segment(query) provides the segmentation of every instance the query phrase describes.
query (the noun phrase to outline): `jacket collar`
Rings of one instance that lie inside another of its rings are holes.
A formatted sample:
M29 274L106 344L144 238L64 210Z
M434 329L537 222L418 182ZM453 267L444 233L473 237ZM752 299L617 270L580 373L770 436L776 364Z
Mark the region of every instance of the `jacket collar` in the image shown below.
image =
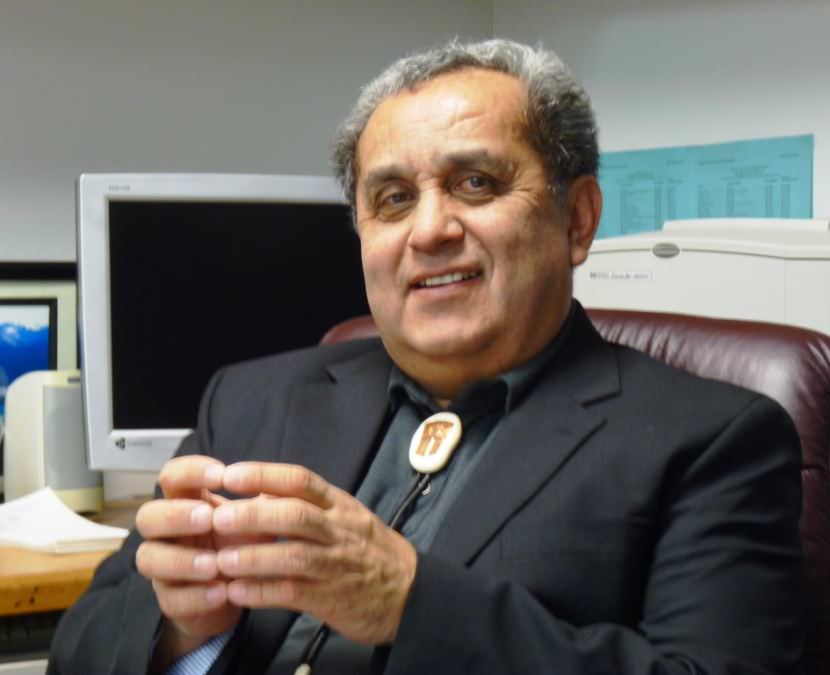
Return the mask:
M571 334L521 405L503 420L496 430L487 453L482 457L440 528L431 550L444 559L468 565L508 519L552 479L587 437L604 423L604 418L590 408L590 403L617 394L620 389L619 374L614 349L599 336L582 308L577 305Z
M348 360L328 365L324 378L297 385L289 403L285 433L280 454L281 460L304 465L330 482L350 492L355 491L372 455L384 427L388 404L386 387L392 362L377 342L379 348Z
M600 337L581 306L576 303L571 331L524 401L500 423L488 452L477 466L438 533L433 547L442 557L468 564L505 521L539 490L604 419L591 409L589 403L619 393L619 374L613 349ZM288 422L281 455L285 461L301 463L344 490L355 492L371 460L385 426L388 405L387 386L391 362L381 348L327 367L325 380L298 386L289 404Z
M505 522L546 484L604 419L590 408L590 403L617 394L621 388L614 350L597 333L581 306L577 305L571 332L524 401L504 419L486 455L480 461L436 536L431 550L445 560L469 565ZM388 405L387 387L391 362L379 343L377 349L326 367L323 377L297 386L289 404L286 430L280 455L281 460L305 465L339 487L354 493L367 469L384 428ZM263 672L288 630L294 613L284 610L259 610L251 615L245 626L246 648L241 656L241 672Z

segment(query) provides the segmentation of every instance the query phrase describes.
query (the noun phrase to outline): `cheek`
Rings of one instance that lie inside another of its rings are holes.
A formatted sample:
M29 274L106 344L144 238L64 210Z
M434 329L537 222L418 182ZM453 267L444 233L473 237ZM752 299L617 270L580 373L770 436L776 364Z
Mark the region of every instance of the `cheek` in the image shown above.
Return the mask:
M557 232L555 224L546 221L539 223L529 223L516 232L516 236L504 240L501 245L504 267L507 275L501 280L511 294L526 297L527 293L549 290L558 285L558 279L570 269L568 262L565 257L567 253L567 242Z
M379 299L395 291L400 258L396 254L394 245L389 237L370 236L361 238L361 257L368 299L373 308Z
M374 228L367 227L366 230L360 233L360 245L361 255L364 273L368 278L371 274L376 276L383 267L384 261L389 258L388 247L384 245L384 239L378 231Z
M374 311L378 303L379 299L383 296L384 292L390 285L380 269L369 260L364 259L364 278L367 297L370 307Z

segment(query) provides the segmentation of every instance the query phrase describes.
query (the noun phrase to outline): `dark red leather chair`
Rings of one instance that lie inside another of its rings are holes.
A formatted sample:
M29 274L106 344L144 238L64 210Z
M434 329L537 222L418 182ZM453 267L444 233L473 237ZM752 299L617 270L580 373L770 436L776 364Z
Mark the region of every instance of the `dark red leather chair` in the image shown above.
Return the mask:
M810 606L810 621L806 649L806 674L811 675L830 675L830 336L791 326L660 313L598 309L589 309L588 313L600 333L608 340L635 348L676 367L705 377L731 382L767 395L780 403L791 414L800 435L802 446L803 509L801 523ZM325 343L375 336L377 331L370 316L360 316L335 325L321 340Z

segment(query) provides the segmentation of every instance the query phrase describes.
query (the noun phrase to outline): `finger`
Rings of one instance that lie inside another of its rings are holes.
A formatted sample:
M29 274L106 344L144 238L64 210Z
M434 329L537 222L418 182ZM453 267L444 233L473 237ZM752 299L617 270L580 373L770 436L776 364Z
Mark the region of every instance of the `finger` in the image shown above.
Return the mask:
M152 584L162 613L170 619L179 620L198 616L222 606L228 601L226 584L222 581L209 584L183 584L171 583L160 580L153 580Z
M214 493L206 489L202 489L201 494L201 499L211 505L215 507L220 505L229 501L229 499L219 494Z
M263 493L274 496L293 497L307 501L323 509L332 508L337 493L332 486L315 473L299 465L262 462L241 462L226 467L224 474L224 487L231 492L244 495L252 495Z
M219 506L213 512L213 527L217 532L225 534L264 534L297 538L328 545L335 541L333 530L324 512L317 506L301 499L287 498L260 498L233 500Z
M136 551L136 566L140 574L146 578L154 580L181 581L207 581L215 578L218 573L217 557L214 551L207 549L198 549L165 542L151 541L144 541Z
M372 645L393 642L397 634L406 600L406 595L389 593L367 600L364 593L351 591L339 592L330 585L304 579L266 579L246 578L233 580L227 583L226 592L229 603L240 608L280 608L308 614L329 625L333 629L349 640L367 645Z
M146 539L166 538L204 534L212 529L213 507L201 500L181 499L162 499L147 502L140 507L136 515L136 527L141 535Z
M224 471L224 465L214 458L200 455L188 455L174 458L165 464L159 475L159 483L166 498L183 498L198 499L202 496L201 489L216 490L222 488L222 478Z
M222 549L217 556L217 568L223 575L234 578L245 577L263 577L320 580L344 574L360 572L363 566L358 560L350 564L348 560L331 555L326 547L300 542L287 541L248 545Z
M235 579L227 584L226 591L228 601L237 606L252 608L277 607L305 613L314 603L313 582L301 579L248 579Z

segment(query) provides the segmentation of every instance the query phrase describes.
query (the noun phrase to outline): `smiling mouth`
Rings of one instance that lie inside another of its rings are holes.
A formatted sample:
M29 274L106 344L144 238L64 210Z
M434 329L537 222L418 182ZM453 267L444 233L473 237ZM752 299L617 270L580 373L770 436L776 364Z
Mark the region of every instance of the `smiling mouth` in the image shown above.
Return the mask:
M472 279L481 276L480 272L477 271L473 272L455 272L423 279L414 285L418 288L430 288L452 284Z

